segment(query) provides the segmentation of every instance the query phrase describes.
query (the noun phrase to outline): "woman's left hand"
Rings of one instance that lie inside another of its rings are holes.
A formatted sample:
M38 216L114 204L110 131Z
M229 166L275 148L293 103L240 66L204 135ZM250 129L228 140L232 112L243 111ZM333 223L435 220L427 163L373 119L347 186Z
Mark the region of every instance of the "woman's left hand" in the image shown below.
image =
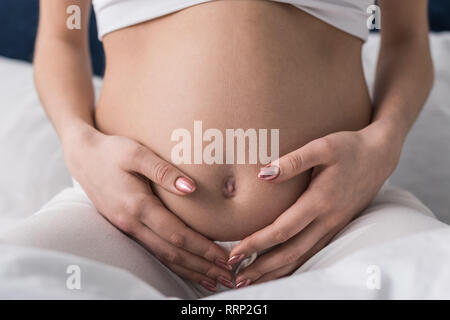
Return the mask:
M277 183L287 180L312 168L311 180L309 186L296 202L283 213L270 225L245 238L231 251L229 264L236 263L256 252L279 245L257 258L253 264L238 273L236 280L237 287L243 287L249 284L265 282L291 274L313 255L320 250L345 226L370 203L397 165L403 140L395 135L395 126L378 121L359 131L349 131L333 133L312 141L263 168L258 177L270 183Z

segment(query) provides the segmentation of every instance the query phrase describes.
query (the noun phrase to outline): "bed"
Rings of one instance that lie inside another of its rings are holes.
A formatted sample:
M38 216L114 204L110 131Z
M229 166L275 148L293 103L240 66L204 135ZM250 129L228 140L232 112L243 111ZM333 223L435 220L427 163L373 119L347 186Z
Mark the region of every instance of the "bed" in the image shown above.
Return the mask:
M282 279L257 287L251 287L215 295L211 299L285 299L348 298L367 299L450 298L450 228L432 232L420 234L356 252L328 268L295 276L295 281ZM29 216L63 188L71 185L70 175L64 163L60 143L39 102L32 80L32 66L28 63L0 57L0 228L5 228ZM418 120L409 134L398 167L391 177L391 182L412 192L430 208L442 222L450 224L450 33L431 34L432 49L436 76L435 86ZM83 271L92 281L82 290L66 290L67 262L75 258L63 253L38 249L14 247L0 243L0 298L88 298L161 299L166 298L126 271L82 258L76 258ZM364 47L363 58L367 82L372 83L380 38L373 33ZM383 278L389 283L381 290L368 290L365 284L367 277L365 266L374 260L383 262ZM94 83L97 94L101 86L101 78L95 78Z

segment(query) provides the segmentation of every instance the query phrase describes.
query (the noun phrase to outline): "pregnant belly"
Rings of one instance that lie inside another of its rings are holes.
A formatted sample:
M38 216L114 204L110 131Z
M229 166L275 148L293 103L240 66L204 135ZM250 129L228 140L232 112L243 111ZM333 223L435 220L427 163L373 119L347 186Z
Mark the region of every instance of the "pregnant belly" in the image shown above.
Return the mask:
M310 172L276 185L258 180L257 176L262 160L258 151L262 148L260 134L268 139L267 154L275 146L276 136L271 144L271 129L279 129L279 154L283 155L302 146L309 141L333 132L345 130L359 130L369 122L371 111L369 98L361 66L361 41L326 24L290 5L263 1L237 1L225 0L210 2L191 7L163 17L111 33L104 38L107 65L102 90L95 115L98 128L108 134L128 136L147 146L162 158L173 163L196 181L197 189L193 194L183 197L173 195L155 185L151 186L167 208L179 217L189 226L213 240L238 240L273 222L279 215L296 201L308 185ZM227 144L227 129L240 129L256 132L257 141L256 157L249 138L244 146L243 157L238 160L239 143L236 139ZM186 134L182 140L174 139L173 133L181 130ZM215 138L208 142L207 129L214 129ZM180 141L184 141L184 152L177 153ZM213 141L217 148L213 152L208 147ZM182 155L184 162L174 158L174 154ZM213 158L216 162L205 159L205 154ZM219 142L223 137L222 150Z

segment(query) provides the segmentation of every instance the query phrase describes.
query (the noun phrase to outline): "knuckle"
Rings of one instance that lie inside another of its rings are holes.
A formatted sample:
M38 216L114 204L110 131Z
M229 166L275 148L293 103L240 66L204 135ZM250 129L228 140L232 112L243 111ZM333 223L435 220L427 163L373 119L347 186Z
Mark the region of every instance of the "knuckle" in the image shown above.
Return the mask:
M282 259L287 265L291 264L295 262L299 259L299 257L298 253L294 252L289 252L285 254L284 255Z
M144 156L145 158L146 147L140 144L136 144L138 145L134 146L132 151L131 154L134 160L143 160Z
M114 225L122 231L128 234L133 235L136 233L136 225L132 219L126 215L122 214L120 214L115 216L114 221L113 220Z
M116 156L117 158L117 162L120 168L125 169L129 169L129 168L131 165L131 158L129 153L125 152L121 152Z
M134 156L135 144L131 143L127 140L126 142L122 144L118 147L119 146L111 146L111 150L116 153L114 157L115 158L116 158L120 166L124 169L131 169L133 165ZM115 136L114 135L115 140L113 141L121 141L123 137Z
M209 277L207 278L211 278L213 279L217 277L218 275L218 273L217 273L215 268L211 267L212 268L208 268L205 273L205 276Z
M216 255L216 246L212 243L210 243L207 248L203 255L204 258L208 260L212 261L213 259Z
M301 153L293 152L287 156L287 164L290 171L296 172L300 170L302 166L302 158L300 154Z
M170 237L169 238L170 243L177 247L182 247L184 246L186 241L185 236L185 235L178 233L172 233Z
M157 183L162 184L166 181L168 176L172 169L171 165L168 163L163 161L159 161L154 165L153 170L153 177Z
M161 256L163 259L169 263L176 264L180 259L179 254L174 250L169 250L164 252L163 252Z
M274 236L275 240L279 243L283 243L287 241L290 237L290 236L287 230L283 229L284 228L279 228L275 227L274 232Z
M322 138L317 142L318 144L319 150L328 157L333 157L335 154L335 147L333 143L327 138Z
M147 200L145 196L143 195L137 195L133 197L129 197L125 198L122 202L122 206L127 214L128 214L134 217L140 218L140 216Z

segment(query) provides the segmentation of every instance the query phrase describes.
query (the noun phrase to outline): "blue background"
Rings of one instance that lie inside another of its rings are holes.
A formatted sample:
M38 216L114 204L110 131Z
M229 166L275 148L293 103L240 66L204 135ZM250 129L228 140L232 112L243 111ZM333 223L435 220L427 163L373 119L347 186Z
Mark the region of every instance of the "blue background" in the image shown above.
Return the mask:
M38 0L1 0L0 9L0 55L23 60L31 61L33 56L34 41L38 19ZM430 20L430 26L433 31L437 31L450 30L450 0L430 0L430 6L429 10ZM97 39L94 13L91 16L90 37L91 53L94 72L101 75L104 69L104 55L101 44Z

